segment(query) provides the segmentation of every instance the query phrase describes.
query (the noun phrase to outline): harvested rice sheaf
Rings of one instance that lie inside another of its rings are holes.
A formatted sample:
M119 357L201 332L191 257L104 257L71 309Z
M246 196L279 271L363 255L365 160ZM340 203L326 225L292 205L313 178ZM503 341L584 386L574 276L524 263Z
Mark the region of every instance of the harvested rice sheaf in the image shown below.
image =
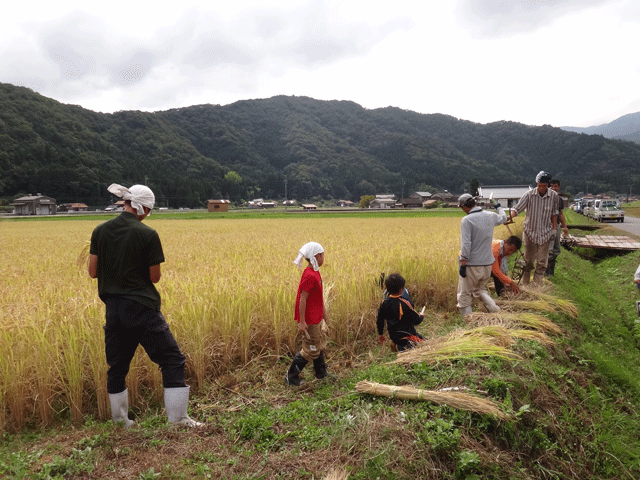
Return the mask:
M428 401L458 409L491 415L499 419L504 420L508 419L508 416L498 408L498 407L492 400L472 394L461 392L443 392L419 389L409 386L398 386L382 384L368 381L361 381L356 384L355 388L357 392L380 396L412 400Z
M475 337L483 337L496 344L506 347L515 343L517 339L534 340L546 345L550 345L556 343L543 332L523 329L508 328L500 325L489 325L474 328L469 330L458 330L449 335L452 337L460 336Z
M556 324L547 318L539 314L528 312L509 312L502 310L500 312L492 313L473 313L465 316L465 320L469 325L486 326L495 325L503 326L507 328L528 328L550 334L559 334L563 332Z
M579 313L577 308L571 301L560 298L550 293L550 288L546 286L529 286L521 288L520 292L516 295L508 295L503 298L498 299L495 303L508 310L533 310L562 313L576 319Z
M433 364L441 362L448 362L455 360L488 357L494 357L501 358L505 360L516 360L521 358L517 354L502 346L497 345L488 338L475 336L461 336L454 338L445 338L435 339L419 343L415 348L401 352L397 356L396 360L389 363L396 363L409 365L421 362Z

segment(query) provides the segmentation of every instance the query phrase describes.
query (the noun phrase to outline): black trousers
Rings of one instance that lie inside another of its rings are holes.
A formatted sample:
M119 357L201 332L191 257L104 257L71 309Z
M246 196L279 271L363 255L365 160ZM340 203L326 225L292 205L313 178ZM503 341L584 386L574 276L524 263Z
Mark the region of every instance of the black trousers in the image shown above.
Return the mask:
M496 293L499 297L501 295L505 288L504 284L499 280L497 276L495 276L492 272L491 277L493 279L496 292Z
M130 364L138 345L142 345L151 360L160 366L162 374L164 388L186 387L185 378L185 366L186 360L170 330L168 325L162 313L147 307L133 300L121 298L110 298L103 300L106 306L105 343L106 360L109 366L107 374L107 389L110 394L120 393L126 389L125 378L129 371Z

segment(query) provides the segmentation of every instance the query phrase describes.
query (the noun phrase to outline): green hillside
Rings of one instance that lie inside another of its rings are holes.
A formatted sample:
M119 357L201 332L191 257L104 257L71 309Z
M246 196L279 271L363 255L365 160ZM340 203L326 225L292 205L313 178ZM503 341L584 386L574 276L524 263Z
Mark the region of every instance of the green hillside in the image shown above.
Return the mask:
M534 127L506 121L483 125L440 114L426 115L391 107L369 111L349 101L318 101L310 98L279 96L268 99L240 101L230 105L202 105L152 113L129 111L104 114L57 102L25 88L0 83L0 198L10 199L19 194L39 192L54 197L59 203L77 201L98 206L111 202L105 186L113 182L128 184L143 182L153 187L161 206L202 206L207 199L223 197L238 202L256 197L310 199L315 197L357 200L363 195L382 193L408 194L421 189L446 189L459 193L475 178L482 184L530 184L541 168L559 176L566 192L640 190L640 144L575 133L548 126Z

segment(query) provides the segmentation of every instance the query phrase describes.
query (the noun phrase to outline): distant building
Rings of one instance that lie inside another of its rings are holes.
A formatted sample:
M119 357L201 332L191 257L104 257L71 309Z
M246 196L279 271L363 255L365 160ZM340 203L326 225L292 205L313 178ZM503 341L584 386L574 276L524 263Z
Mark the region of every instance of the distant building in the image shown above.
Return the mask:
M264 203L264 199L260 198L256 198L258 199L254 199L248 202L248 207L251 208L262 208L262 204Z
M457 206L457 197L453 194L447 190L443 190L445 191L438 192L432 195L429 200L433 200L440 201L443 207L452 206Z
M57 211L55 199L43 195L39 193L36 195L29 195L18 198L12 203L10 205L14 207L13 213L16 215L55 215Z
M219 199L221 200L207 200L207 206L208 212L228 212L228 209L230 202L229 200Z
M305 211L316 210L317 208L318 207L314 204L302 204L302 206Z
M248 207L251 208L273 208L277 206L277 202L273 201L266 201L262 198L258 198L252 200L248 202Z
M342 207L352 207L354 206L354 202L347 200L345 200L341 199L337 201L337 206Z
M420 199L422 203L428 200L433 196L430 192L415 192L409 196L409 198L414 199Z
M396 207L396 200L395 195L391 194L382 194L374 196L376 198L369 203L369 208L374 209L391 209Z
M79 212L88 211L88 207L86 204L82 203L64 203L57 206L57 212Z
M493 200L496 201L506 208L514 206L526 192L530 190L530 185L486 185L478 187L478 197L484 201L481 203L487 203L493 194Z
M415 197L411 196L408 198L404 198L399 200L396 204L397 208L421 208L423 205L423 200L419 197Z

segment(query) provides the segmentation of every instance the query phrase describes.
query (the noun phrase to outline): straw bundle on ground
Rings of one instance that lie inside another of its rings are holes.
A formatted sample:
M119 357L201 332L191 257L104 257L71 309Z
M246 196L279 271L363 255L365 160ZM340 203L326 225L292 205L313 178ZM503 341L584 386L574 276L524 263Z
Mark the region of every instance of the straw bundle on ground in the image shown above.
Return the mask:
M425 362L433 364L440 362L448 362L458 359L465 359L487 357L495 357L510 360L521 359L518 355L502 346L496 345L489 339L485 337L469 336L460 336L462 337L452 338L436 339L422 342L412 349L400 352L392 363L396 363L408 365L414 364L420 362Z
M383 384L367 381L361 381L356 384L355 388L357 392L386 397L411 400L428 401L458 409L491 415L501 420L509 419L507 415L499 409L495 403L489 399L466 393L460 392L442 392L418 389L410 386L396 386Z
M556 334L562 333L562 330L553 322L547 318L538 314L527 312L508 312L501 310L500 312L492 313L483 313L479 312L466 315L465 320L467 324L480 326L493 325L501 325L510 328L515 328L519 327L532 329L547 333Z
M332 468L324 478L323 480L346 480L348 477L348 473L346 468L344 467L340 467L342 468Z
M483 338L497 345L508 347L515 343L515 338L509 333L509 329L503 326L493 325L483 326L470 329L459 329L454 331L449 334L449 338L472 337Z
M496 304L503 310L510 312L532 311L552 313L557 311L552 303L542 300L510 300L508 301L497 299Z
M499 325L488 325L478 327L468 330L463 329L454 331L449 337L453 338L465 336L472 337L484 337L496 344L506 347L512 345L517 339L534 340L546 345L548 345L556 343L544 333L531 330L509 328Z
M509 309L522 309L539 310L563 313L573 318L577 318L579 313L577 308L570 300L563 299L549 293L550 289L545 286L531 286L523 287L517 295L508 295L503 298L497 299L496 303L502 307Z

